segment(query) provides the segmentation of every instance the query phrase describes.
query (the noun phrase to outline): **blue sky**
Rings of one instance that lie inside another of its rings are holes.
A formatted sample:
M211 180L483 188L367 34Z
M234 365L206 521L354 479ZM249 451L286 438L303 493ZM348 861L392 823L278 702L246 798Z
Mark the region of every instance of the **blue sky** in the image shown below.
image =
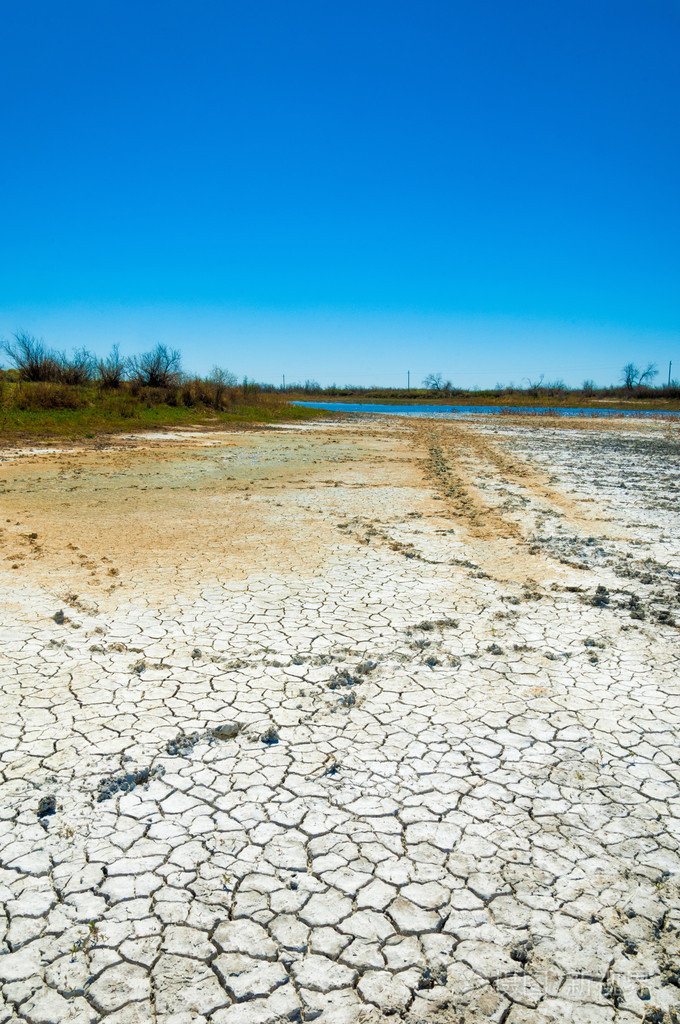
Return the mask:
M61 348L84 344L101 353L115 341L128 353L162 341L181 348L186 368L204 372L216 363L258 379L398 384L438 370L460 385L492 385L529 376L612 383L627 360L657 362L664 375L670 358L680 376L680 212L679 167L680 5L679 0L534 2L400 0L251 2L115 0L59 3L25 0L3 9L0 190L0 337L23 327Z

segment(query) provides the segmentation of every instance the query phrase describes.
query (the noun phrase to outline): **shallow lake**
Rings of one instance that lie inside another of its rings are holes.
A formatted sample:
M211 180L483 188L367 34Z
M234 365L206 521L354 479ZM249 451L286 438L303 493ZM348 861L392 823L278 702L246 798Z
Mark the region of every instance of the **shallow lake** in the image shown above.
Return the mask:
M662 418L676 419L680 414L658 410L620 410L605 408L585 408L513 406L463 405L413 405L296 401L291 404L333 411L338 411L443 418L456 418L474 415L506 415L511 413L521 415L553 415L577 417L601 417Z

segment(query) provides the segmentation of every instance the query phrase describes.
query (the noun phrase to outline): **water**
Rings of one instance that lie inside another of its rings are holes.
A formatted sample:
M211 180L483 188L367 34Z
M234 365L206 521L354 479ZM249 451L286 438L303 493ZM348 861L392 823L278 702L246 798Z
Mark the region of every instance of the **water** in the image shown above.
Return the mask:
M490 406L486 405L409 405L300 401L296 401L291 404L333 411L337 411L442 418L457 418L475 415L498 415L511 413L521 415L550 415L578 417L617 417L677 419L680 414L656 410L624 410L591 408Z

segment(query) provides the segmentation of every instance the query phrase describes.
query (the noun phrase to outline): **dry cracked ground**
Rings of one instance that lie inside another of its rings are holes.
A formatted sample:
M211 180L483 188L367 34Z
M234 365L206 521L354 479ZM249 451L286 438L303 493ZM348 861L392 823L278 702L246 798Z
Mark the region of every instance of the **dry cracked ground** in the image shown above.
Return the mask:
M2 451L2 534L0 889L3 938L0 1020L36 1024L271 1024L278 1021L559 1024L671 1024L680 1020L679 759L680 434L676 425L505 421L437 422L383 419L268 431L130 438L78 450Z

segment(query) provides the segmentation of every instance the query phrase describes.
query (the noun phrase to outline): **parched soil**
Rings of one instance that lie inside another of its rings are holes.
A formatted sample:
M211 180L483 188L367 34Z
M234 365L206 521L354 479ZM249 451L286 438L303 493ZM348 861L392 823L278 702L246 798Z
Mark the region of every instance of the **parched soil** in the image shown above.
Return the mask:
M280 1021L541 1024L676 1024L680 1017L680 428L675 424L359 419L247 432L185 432L108 440L81 449L0 451L2 620L0 624L0 898L3 906L0 1022L91 1024L273 1024Z

